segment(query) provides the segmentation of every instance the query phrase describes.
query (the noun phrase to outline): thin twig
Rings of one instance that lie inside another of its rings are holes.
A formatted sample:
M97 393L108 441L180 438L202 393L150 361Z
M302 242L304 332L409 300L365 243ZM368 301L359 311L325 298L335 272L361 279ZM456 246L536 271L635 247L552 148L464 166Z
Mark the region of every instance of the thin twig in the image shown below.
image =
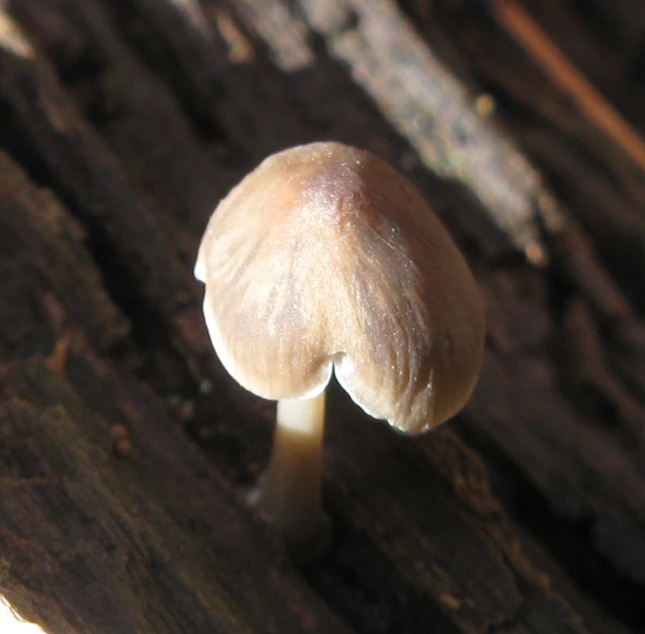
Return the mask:
M495 17L521 46L530 55L564 92L570 95L583 113L631 158L641 169L645 172L645 142L630 126L620 114L589 82L536 24L516 0L492 0L491 5Z

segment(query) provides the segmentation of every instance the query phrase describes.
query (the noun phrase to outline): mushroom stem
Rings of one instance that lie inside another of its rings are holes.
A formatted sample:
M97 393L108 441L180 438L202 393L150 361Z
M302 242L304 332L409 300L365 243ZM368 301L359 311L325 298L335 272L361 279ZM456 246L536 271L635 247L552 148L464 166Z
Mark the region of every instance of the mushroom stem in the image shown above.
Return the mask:
M322 512L321 495L322 457L325 411L325 391L313 398L279 401L277 407L277 422L271 458L257 493L257 507L261 515L278 530L288 545L292 557L303 563L315 557L324 546L326 539L326 522Z

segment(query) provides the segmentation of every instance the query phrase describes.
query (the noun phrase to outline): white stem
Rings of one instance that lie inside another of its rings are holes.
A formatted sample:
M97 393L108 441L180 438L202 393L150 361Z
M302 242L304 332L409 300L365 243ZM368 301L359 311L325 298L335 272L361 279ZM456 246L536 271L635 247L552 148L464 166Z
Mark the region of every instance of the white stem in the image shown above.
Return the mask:
M321 499L322 457L325 411L325 391L311 399L278 401L277 420L273 447L269 465L261 482L258 501L259 511L281 534L298 559L310 559L310 551L319 550L325 533Z

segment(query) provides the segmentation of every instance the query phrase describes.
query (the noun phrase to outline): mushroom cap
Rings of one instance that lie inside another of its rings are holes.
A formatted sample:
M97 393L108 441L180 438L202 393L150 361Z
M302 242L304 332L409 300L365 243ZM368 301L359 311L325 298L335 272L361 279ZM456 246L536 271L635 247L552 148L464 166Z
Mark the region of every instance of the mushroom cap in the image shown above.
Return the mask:
M289 148L266 159L222 200L211 218L201 244L194 275L205 283L204 314L214 348L225 368L243 387L262 397L275 400L313 397L326 388L334 369L338 380L354 401L373 417L383 419L407 433L418 433L453 416L466 404L480 372L485 334L485 312L477 286L463 258L444 227L409 181L384 161L368 152L330 141Z

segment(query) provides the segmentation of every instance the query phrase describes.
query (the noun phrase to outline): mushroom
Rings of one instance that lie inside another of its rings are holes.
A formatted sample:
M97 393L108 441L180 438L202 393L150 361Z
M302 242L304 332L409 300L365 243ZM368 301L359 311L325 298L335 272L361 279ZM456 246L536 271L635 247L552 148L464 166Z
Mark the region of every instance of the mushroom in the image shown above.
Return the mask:
M476 284L464 260L443 226L410 182L381 159L368 152L333 142L321 142L290 148L267 158L221 201L210 220L199 250L194 276L205 283L204 316L213 345L225 369L246 389L261 397L277 401L277 423L271 459L256 493L259 512L278 529L297 558L309 560L324 540L325 531L321 502L321 471L326 388L334 371L338 382L365 412L408 434L418 434L451 418L465 405L475 385L481 365L485 332L485 311Z

